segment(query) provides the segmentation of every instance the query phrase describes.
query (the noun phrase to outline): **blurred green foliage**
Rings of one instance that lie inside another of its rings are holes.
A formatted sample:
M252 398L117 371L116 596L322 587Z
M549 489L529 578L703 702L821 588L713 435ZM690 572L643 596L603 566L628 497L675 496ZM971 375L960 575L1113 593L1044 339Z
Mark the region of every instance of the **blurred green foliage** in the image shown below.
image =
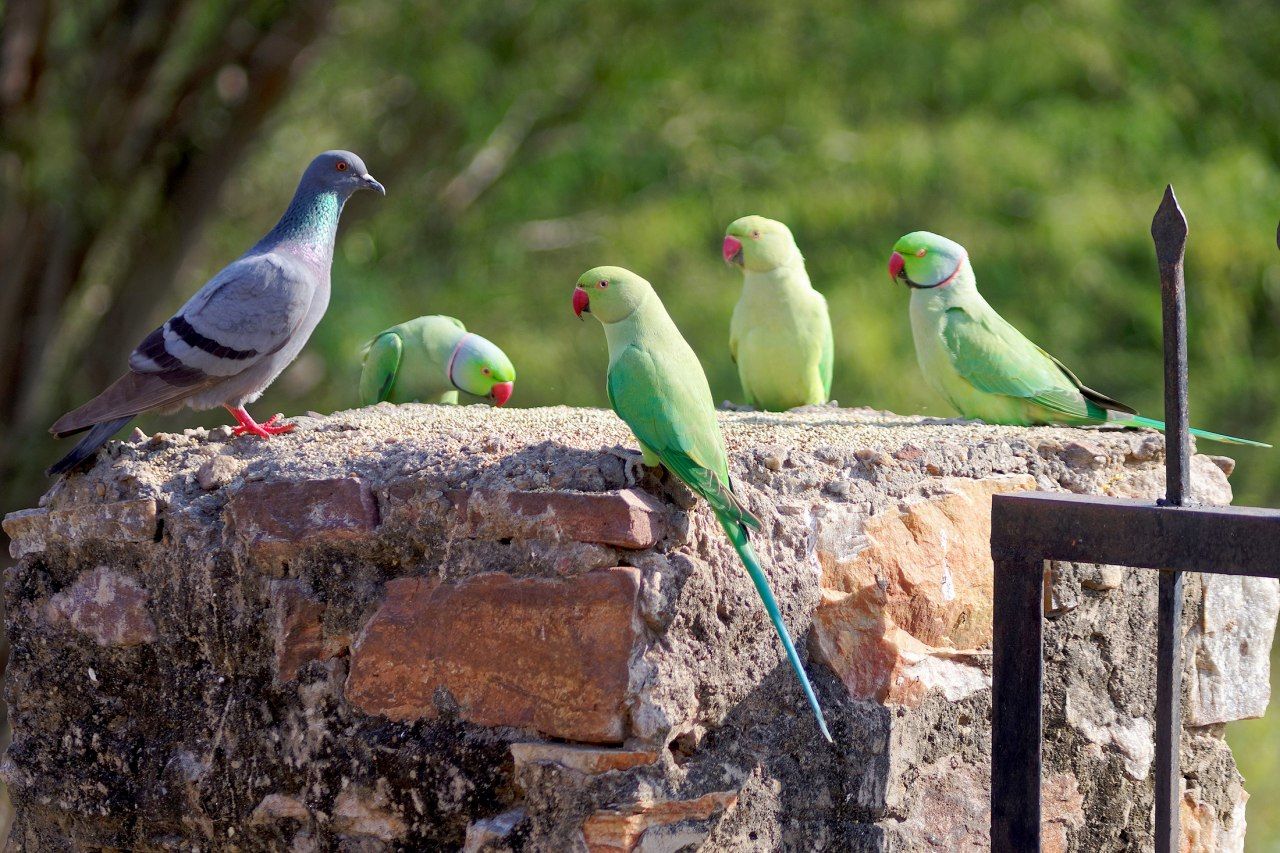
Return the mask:
M606 405L604 336L570 315L571 286L581 271L601 263L623 264L650 279L702 359L718 398L740 396L725 341L740 278L717 253L724 226L739 215L755 212L788 222L805 253L813 282L830 300L837 342L834 396L842 403L934 415L951 414L919 380L906 315L907 294L884 273L890 247L900 234L923 227L967 245L984 294L1003 315L1098 388L1156 417L1161 412L1161 339L1158 284L1148 227L1166 181L1174 184L1191 226L1188 263L1192 421L1206 428L1273 441L1280 439L1280 256L1274 243L1280 200L1280 16L1269 2L1135 4L1114 0L1027 4L978 0L650 2L640 0L423 4L399 0L342 2L309 70L224 192L217 223L157 320L273 223L307 158L326 147L353 147L388 186L388 198L356 197L339 238L331 309L300 361L268 392L257 414L354 406L358 347L376 331L419 313L450 313L507 350L520 372L512 405ZM1239 759L1253 797L1248 810L1253 850L1280 836L1280 778L1276 714L1241 729ZM1238 503L1280 505L1280 452L1231 448L1241 465L1233 478ZM148 430L192 420L145 420Z

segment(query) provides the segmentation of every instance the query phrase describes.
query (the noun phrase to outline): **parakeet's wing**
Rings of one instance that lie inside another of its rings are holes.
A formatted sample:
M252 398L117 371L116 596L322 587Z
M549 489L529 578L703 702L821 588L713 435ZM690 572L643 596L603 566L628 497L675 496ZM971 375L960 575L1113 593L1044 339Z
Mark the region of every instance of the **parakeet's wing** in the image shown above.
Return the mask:
M832 328L828 319L823 325L822 334L823 338L819 364L819 370L826 398L830 399L831 394L834 354L834 344ZM822 316L826 317L825 310Z
M694 387L672 371L661 371L650 354L636 346L628 346L611 367L608 376L608 392L613 409L632 430L638 439L656 455L668 469L716 509L751 529L758 529L760 523L739 501L732 491L714 412Z
M394 385L400 365L403 351L403 339L394 332L385 332L369 342L365 349L359 389L361 405L369 405L387 400Z
M961 306L947 309L943 327L943 335L954 367L961 376L980 391L1027 400L1062 415L1080 418L1105 418L1104 406L1096 398L1102 398L1093 391L1087 394L1079 382L1056 361L992 311L977 316ZM1120 405L1107 398L1103 398L1113 405Z

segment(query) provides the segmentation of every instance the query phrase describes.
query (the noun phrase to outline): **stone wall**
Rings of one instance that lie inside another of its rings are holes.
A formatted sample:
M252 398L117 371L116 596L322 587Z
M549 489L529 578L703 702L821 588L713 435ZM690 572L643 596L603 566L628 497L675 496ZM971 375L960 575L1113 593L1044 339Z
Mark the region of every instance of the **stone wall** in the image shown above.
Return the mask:
M1152 498L1162 492L1162 438L1149 432L1001 428L823 407L784 415L724 413L734 475L745 502L765 523L756 543L830 721L835 746L822 741L748 580L707 511L680 486L643 468L626 431L610 412L567 409L505 410L385 405L302 422L297 433L267 443L199 430L114 444L90 473L58 482L37 508L5 519L17 563L5 580L13 651L7 683L15 736L2 768L17 809L17 850L589 850L986 850L991 615L990 494L1034 488ZM1141 850L1150 846L1155 583L1152 573L1061 563L1047 572L1045 849L1051 851ZM1246 794L1223 736L1223 722L1262 714L1268 699L1267 658L1280 599L1274 584L1205 575L1187 582L1188 724L1182 741L1188 850L1241 850ZM1230 459L1196 456L1195 489L1203 502L1229 502Z

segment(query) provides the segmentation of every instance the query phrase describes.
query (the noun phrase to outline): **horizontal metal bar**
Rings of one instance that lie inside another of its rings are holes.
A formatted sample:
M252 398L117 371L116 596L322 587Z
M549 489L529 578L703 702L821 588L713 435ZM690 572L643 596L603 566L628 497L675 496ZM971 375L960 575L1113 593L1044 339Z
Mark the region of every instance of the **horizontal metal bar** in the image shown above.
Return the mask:
M1032 558L1111 564L1133 567L1280 578L1280 511L1248 507L1172 507L1130 500L1066 494L1033 492L993 495L992 516L992 556L1021 560Z

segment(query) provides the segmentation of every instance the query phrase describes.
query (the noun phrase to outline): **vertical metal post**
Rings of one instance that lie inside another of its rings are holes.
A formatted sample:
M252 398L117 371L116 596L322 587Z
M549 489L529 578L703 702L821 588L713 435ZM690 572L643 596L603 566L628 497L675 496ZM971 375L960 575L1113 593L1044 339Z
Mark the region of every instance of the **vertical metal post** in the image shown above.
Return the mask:
M1042 676L1043 560L1039 555L994 555L992 730L991 853L1040 853L1041 807Z
M1185 283L1183 262L1187 232L1186 221L1169 184L1151 226L1159 266L1162 294L1165 382L1166 488L1165 506L1185 506L1190 501L1190 439L1188 417ZM1179 849L1181 694L1182 661L1180 621L1183 597L1181 571L1161 571L1159 585L1155 755L1155 850L1159 853L1173 853Z

